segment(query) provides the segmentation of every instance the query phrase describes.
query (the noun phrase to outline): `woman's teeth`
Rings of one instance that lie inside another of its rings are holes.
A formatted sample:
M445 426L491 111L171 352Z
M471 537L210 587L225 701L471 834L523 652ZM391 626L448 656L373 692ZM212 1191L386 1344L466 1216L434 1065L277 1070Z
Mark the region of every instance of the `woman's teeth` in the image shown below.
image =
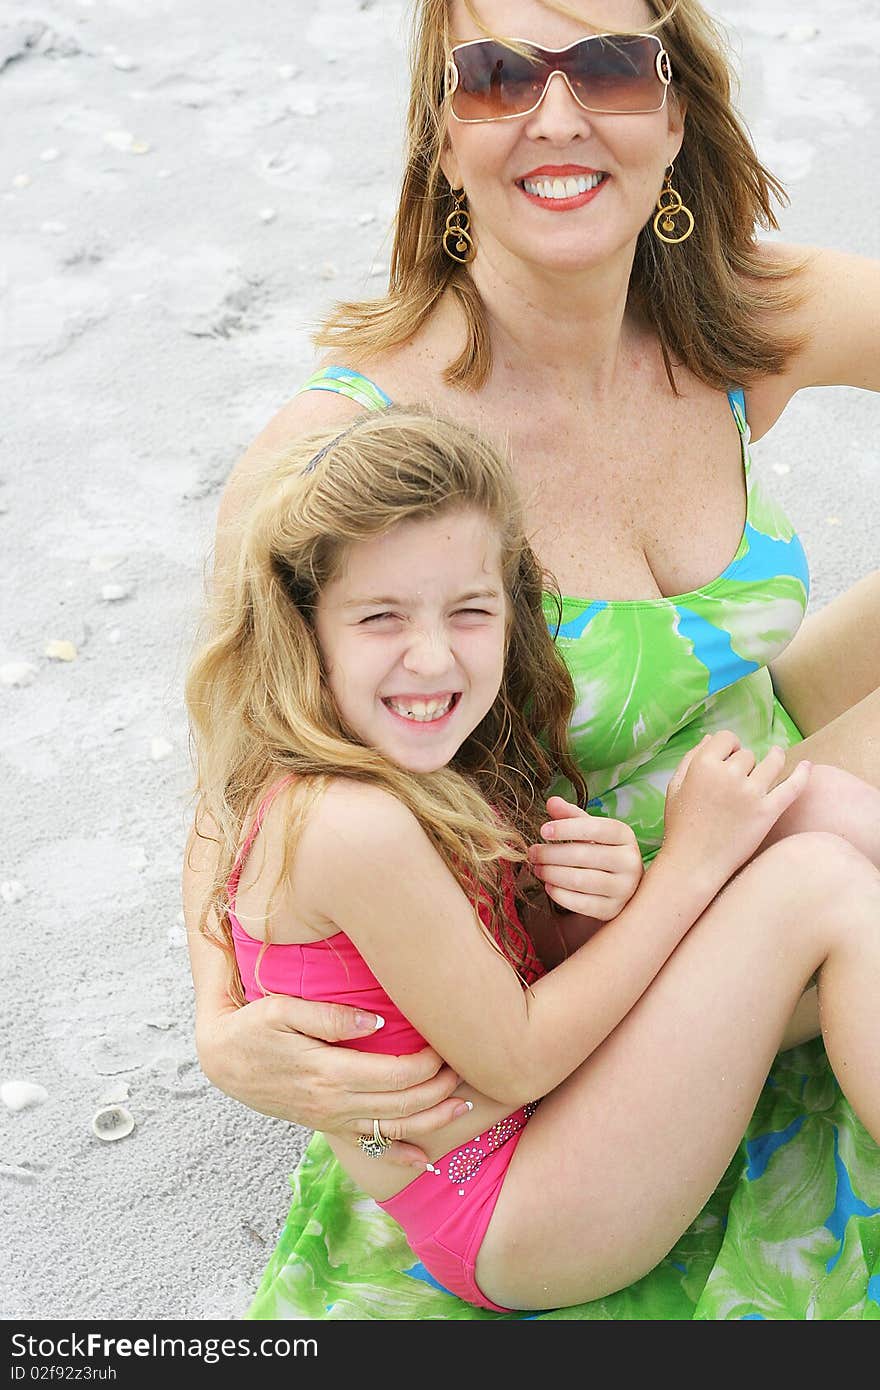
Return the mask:
M596 187L607 176L603 173L597 172L590 175L547 178L523 179L522 186L531 195L548 199L564 199L580 195Z
M429 722L445 715L451 708L456 698L454 694L442 700L412 700L402 703L390 697L385 699L384 703L398 715L419 722Z

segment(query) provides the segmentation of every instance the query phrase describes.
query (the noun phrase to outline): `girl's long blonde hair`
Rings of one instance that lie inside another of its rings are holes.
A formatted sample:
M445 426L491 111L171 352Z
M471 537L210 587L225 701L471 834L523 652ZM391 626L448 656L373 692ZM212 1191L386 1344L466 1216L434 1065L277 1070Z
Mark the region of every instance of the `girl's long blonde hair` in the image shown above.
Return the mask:
M201 637L186 680L186 698L197 762L197 829L209 814L219 839L217 870L199 927L230 956L230 993L239 1003L244 999L233 956L227 885L247 821L264 790L288 774L297 774L281 876L292 864L298 824L329 778L349 778L383 787L408 807L475 905L485 908L489 931L516 968L524 968L530 948L504 913L505 864L520 862L546 816L543 799L557 771L569 778L583 804L587 788L568 751L568 722L574 699L573 684L548 627L543 598L548 583L528 542L515 485L504 458L469 429L423 412L395 408L360 418L341 434L317 433L298 441L268 468L258 496L243 522L237 565L220 575L208 602ZM431 518L461 508L475 508L498 530L509 615L504 675L496 702L447 767L430 774L412 774L364 744L342 720L325 678L313 622L314 607L322 590L341 569L348 547L383 534L400 522Z
M672 389L676 390L672 363L679 362L701 380L724 390L782 370L803 339L769 327L769 314L794 308L800 300L799 266L770 261L756 245L755 227L778 228L773 202L788 202L782 184L761 164L732 100L732 69L726 42L698 0L646 0L655 19L645 29L659 33L673 63L672 98L686 102L685 139L675 163L674 185L697 219L696 232L680 245L666 245L655 236L650 220L639 233L630 282L630 304L649 321L658 335ZM492 365L486 309L466 266L454 263L443 251L442 234L454 201L440 164L449 116L444 77L449 45L448 0L417 0L413 14L411 84L406 132L405 163L397 210L388 294L380 299L339 303L315 336L315 344L345 353L356 363L406 341L424 324L447 290L459 303L467 329L465 347L444 373L449 384L475 389L485 383ZM580 19L570 6L543 0L547 8ZM466 0L467 9L486 32L474 0Z

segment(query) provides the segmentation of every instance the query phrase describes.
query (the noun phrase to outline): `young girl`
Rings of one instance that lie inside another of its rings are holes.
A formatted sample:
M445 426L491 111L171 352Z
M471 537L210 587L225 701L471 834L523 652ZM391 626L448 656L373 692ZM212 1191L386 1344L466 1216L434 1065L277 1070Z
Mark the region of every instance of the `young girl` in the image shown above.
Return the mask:
M235 572L213 594L207 637L188 675L187 698L197 745L201 804L220 828L219 869L202 925L229 952L232 997L249 1001L271 992L349 1003L380 1019L376 1032L347 1046L401 1055L431 1044L459 1073L460 1112L429 1144L429 1165L419 1176L380 1162L386 1143L379 1123L364 1115L358 1142L333 1137L333 1150L352 1178L394 1218L433 1279L479 1307L503 1311L580 1303L627 1284L658 1262L707 1201L738 1145L791 1013L811 976L818 974L826 1048L846 1094L875 1139L880 1138L879 873L861 854L833 835L797 834L754 854L808 782L807 762L780 783L781 749L756 762L731 733L713 733L685 757L669 788L664 844L629 903L606 925L551 908L527 866L545 816L542 794L559 772L586 796L565 744L573 690L546 623L541 570L525 538L519 503L506 463L465 428L423 414L395 409L301 443L276 465L246 521ZM552 892L566 906L591 900L597 874L579 869L574 844ZM562 842L590 838L592 819L576 807L554 806ZM556 959L559 931L574 950L546 972L534 943Z

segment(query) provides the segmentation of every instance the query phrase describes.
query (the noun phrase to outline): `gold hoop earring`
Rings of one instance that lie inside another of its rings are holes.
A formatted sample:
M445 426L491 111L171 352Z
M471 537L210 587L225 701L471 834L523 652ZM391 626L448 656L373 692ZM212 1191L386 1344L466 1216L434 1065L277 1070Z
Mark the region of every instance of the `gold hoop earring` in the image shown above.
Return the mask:
M677 244L686 240L694 230L695 220L691 211L683 202L679 193L672 187L671 178L675 167L670 163L665 172L664 183L657 200L657 211L653 220L654 232L661 241L670 244ZM686 223L685 229L677 234L676 218L683 217Z
M455 203L453 211L447 216L442 241L443 248L447 256L458 264L466 264L473 260L476 253L474 243L469 231L470 220L464 204L464 188L457 190L451 190Z

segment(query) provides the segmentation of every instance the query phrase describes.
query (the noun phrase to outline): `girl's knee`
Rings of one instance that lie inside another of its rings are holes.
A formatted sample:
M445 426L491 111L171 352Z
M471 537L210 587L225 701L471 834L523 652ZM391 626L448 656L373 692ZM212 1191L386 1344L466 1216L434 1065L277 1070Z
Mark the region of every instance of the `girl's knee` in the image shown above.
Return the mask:
M768 838L768 844L795 835L814 832L824 832L847 839L861 840L861 832L870 818L877 819L880 796L877 789L845 770L829 764L813 764L807 785L798 798L779 820Z
M880 881L880 875L870 860L841 835L826 830L809 830L791 834L759 853L750 866L767 878L774 887L780 889L787 901L810 910L818 910L827 905L839 905L841 897L853 892L863 892Z

